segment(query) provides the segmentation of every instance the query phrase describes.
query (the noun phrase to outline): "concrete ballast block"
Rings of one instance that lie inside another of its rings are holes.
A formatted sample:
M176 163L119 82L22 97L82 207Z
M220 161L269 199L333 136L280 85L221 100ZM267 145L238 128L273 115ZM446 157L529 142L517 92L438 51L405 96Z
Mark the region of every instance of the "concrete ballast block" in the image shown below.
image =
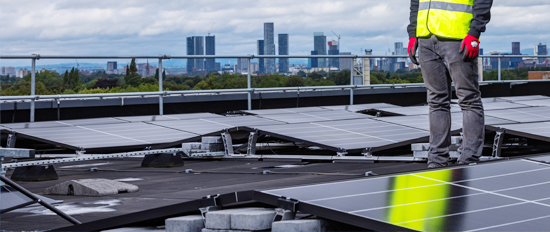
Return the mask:
M165 222L165 228L166 232L194 232L199 231L204 228L204 222L202 216L198 215L189 215L191 216L186 216L166 219Z
M208 144L215 143L213 144L219 143L223 143L223 141L221 137L222 136L204 136L201 138L201 142L204 144Z
M271 229L272 224L274 218L276 214L273 209L267 209L263 210L242 211L231 214L231 229L244 230L250 230L254 231L259 230L266 230Z
M209 212L205 215L206 222L205 220L205 228L212 229L224 230L228 230L231 229L231 215L238 212L243 211L248 211L263 210L266 208L239 208L237 209L232 209Z
M316 232L327 231L328 225L325 221L317 219L308 219L304 220L292 220L273 222L271 232L286 232L290 231L297 232Z
M193 143L182 143L182 148L183 150L187 150L200 149L201 145L201 143L197 142Z
M135 185L130 184L112 180L104 179L83 179L79 180L74 180L66 181L62 183L55 185L46 189L44 193L46 194L65 195L90 196L103 196L112 195L124 192L130 193L139 191L139 188Z

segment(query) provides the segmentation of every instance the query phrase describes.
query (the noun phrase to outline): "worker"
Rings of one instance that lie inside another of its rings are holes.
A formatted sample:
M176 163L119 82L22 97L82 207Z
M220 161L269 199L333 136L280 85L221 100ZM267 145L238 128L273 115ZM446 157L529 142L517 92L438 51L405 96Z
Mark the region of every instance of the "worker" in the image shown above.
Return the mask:
M490 20L493 0L411 0L410 15L410 24L407 29L409 35L408 54L412 62L421 66L423 78L428 92L430 135L430 146L428 160L428 168L447 166L450 160L449 154L451 142L451 116L450 112L451 96L451 82L454 82L458 103L462 110L463 116L463 140L459 150L458 164L467 164L477 162L482 154L484 139L484 112L479 87L478 64L477 59L479 51L480 34L486 30L486 25ZM417 61L416 56L417 48L419 56Z

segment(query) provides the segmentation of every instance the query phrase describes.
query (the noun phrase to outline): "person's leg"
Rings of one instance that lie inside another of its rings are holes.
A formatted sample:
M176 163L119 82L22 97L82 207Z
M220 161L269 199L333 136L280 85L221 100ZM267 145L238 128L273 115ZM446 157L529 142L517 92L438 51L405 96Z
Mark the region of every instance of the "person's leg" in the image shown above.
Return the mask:
M464 62L460 53L461 41L446 41L441 43L441 53L444 59L449 65L450 74L455 86L456 92L463 115L463 141L459 151L461 155L458 160L459 163L468 163L477 162L482 154L485 131L483 105L481 99L481 94L479 88L479 80L477 59L471 62Z
M428 161L428 165L433 166L446 166L449 160L449 149L451 142L450 136L451 120L450 114L451 86L451 82L448 71L442 57L438 54L439 48L439 41L434 37L427 39L419 39L419 61L421 65L423 77L428 91L428 103L430 107L429 119L430 125L430 145Z

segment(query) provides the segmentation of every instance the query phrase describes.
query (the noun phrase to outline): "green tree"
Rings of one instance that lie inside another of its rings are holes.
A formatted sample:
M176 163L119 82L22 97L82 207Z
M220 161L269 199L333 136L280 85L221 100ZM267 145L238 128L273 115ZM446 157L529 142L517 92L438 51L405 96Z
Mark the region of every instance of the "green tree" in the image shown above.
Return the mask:
M297 76L301 77L305 77L308 75L303 71L301 70L297 72Z
M138 71L137 66L135 62L135 58L132 58L132 60L130 66L131 67L127 67L127 71L124 80L127 85L137 87L141 84L143 83L142 79L138 73L136 72Z
M286 87L294 87L305 86L305 82L303 78L302 77L294 76L290 76L292 77L288 78L285 84Z

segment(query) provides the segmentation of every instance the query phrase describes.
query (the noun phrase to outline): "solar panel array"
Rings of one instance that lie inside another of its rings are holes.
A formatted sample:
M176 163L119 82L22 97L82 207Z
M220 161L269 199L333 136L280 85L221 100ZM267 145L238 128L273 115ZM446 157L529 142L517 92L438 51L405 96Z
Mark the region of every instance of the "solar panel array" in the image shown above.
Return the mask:
M167 115L145 116L137 116L119 117L115 117L118 119L131 122L144 122L161 121L182 120L192 119L209 118L223 118L223 116L215 114L209 113L191 113L187 114L173 114Z
M415 128L430 131L429 122L429 115L418 115L416 116L401 116L383 117L379 117L375 119L377 120L392 123ZM456 132L462 129L463 118L463 114L460 112L456 113L451 113L451 131ZM485 119L485 125L511 124L518 122L487 116L486 114Z
M114 118L95 118L93 119L82 119L72 120L50 121L39 122L27 123L12 123L0 124L0 126L10 129L16 129L39 128L44 128L76 126L103 124L125 123L126 121L121 120Z
M312 112L325 111L329 110L319 107L299 107L294 108L290 108L274 109L270 109L250 110L244 110L241 112L245 112L254 115L267 115L280 114L299 113Z
M385 230L398 228L421 231L546 231L550 226L550 198L547 194L550 190L550 166L528 160L516 160L470 166L462 166L448 169L380 177L288 188L263 191L264 193L279 197L285 197L299 200L300 204L311 205L307 208L315 207L315 212L310 212L322 217L330 218L337 213L340 218L358 218L353 222L374 230Z
M490 126L489 129L495 130L499 128L505 128L507 134L511 134L524 137L550 142L550 121L545 122L529 123L498 125Z
M523 123L535 122L550 121L550 107L527 107L529 108L512 109L496 110L490 111L486 111L485 114L489 116L504 119L518 122Z
M386 103L369 103L371 104L366 104L348 105L328 106L323 106L322 108L326 109L335 110L344 110L352 112L358 112L368 110L378 110L386 108L398 108L399 106Z
M152 122L151 124L173 129L184 131L201 135L208 135L214 133L219 132L225 129L230 129L230 128L246 126L251 127L263 125L280 125L284 124L284 123L267 119L260 118L253 116L237 116L233 117L215 118L198 119L188 120L170 121L166 121Z
M367 148L372 148L372 151L380 150L386 148L399 146L405 143L425 139L430 135L427 131L407 127L369 119L355 119L349 120L318 122L269 126L263 126L255 127L263 133L296 141L301 141L310 144L324 147L335 150L342 149L349 151L361 151Z

